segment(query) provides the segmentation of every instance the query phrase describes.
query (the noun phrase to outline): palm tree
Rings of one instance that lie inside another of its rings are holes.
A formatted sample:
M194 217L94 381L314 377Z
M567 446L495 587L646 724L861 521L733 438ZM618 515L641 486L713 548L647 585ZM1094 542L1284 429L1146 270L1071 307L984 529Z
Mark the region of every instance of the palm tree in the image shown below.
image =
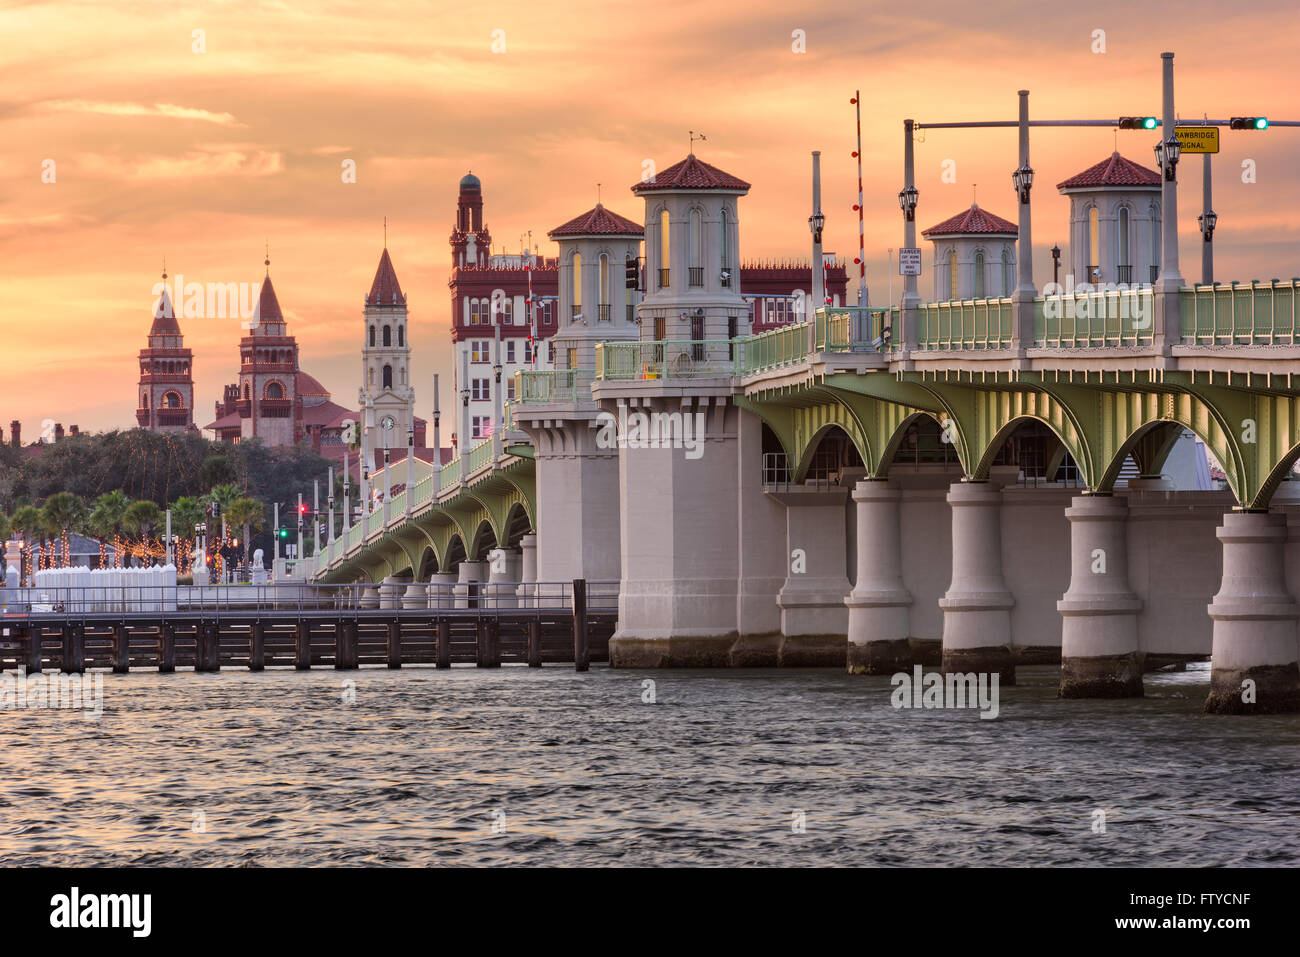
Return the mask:
M80 497L70 492L60 492L50 495L44 502L42 510L46 526L53 533L66 538L71 530L80 530L86 518L86 506ZM70 565L70 556L65 550L62 559L63 567Z
M243 557L245 567L249 564L250 533L253 525L261 525L265 510L263 504L252 498L242 497L231 502L225 514L227 519L231 524L242 526Z
M121 568L122 560L121 549L119 540L125 512L131 503L129 497L119 489L100 495L92 505L88 520L88 524L93 533L102 539L113 538L115 551L115 565Z
M11 524L13 528L21 537L28 555L31 556L31 547L42 526L42 517L40 509L33 506L27 505L16 510L11 518ZM20 575L23 571L20 567Z
M11 529L11 523L9 517L0 512L0 541L7 541L10 535Z
M190 540L194 534L194 526L203 521L204 517L204 506L201 499L189 496L183 496L176 499L171 506L173 535L185 540ZM175 552L175 560L178 568L182 565L179 547Z
M151 501L142 499L132 502L124 512L122 524L129 530L136 533L143 547L151 536L153 530L163 519L163 512Z

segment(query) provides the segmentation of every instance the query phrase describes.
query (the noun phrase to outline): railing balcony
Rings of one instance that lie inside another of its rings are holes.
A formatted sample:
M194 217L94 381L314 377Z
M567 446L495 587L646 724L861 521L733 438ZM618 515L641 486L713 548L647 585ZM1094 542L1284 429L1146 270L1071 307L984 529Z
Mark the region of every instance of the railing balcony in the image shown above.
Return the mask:
M565 370L522 370L516 373L516 390L517 402L524 405L558 402L575 402L590 396L590 386L595 374L593 369L569 369Z
M662 268L658 270L658 288L667 288L669 285L669 278L670 270L667 268Z
M598 307L598 317L599 321L604 322L610 321L610 304L600 304Z
M1131 284L1132 280L1132 265L1119 265L1117 268L1117 282L1123 284Z
M1300 279L1280 281L1200 285L1180 290L1183 342L1189 344L1212 345L1300 345L1297 339L1298 299L1300 295Z
M439 485L439 493L449 488L454 486L459 482L460 474L460 466L459 455L444 465L441 471Z
M634 322L636 315L636 306L630 303L626 305L626 322Z
M1039 298L1035 301L1034 338L1038 345L1049 348L1097 348L1148 345L1152 343L1155 328L1153 295L1149 288L1124 290L1103 290Z
M581 316L582 308L580 304L571 304L570 311L571 319L576 320Z
M480 469L491 464L493 460L493 440L489 437L470 450L469 459L469 470L471 474Z
M702 267L688 267L688 282L690 287L702 287L704 284L704 271Z
M734 348L745 340L670 340L635 342L609 342L596 344L597 378L603 380L630 380L683 379L739 374L744 350Z
M980 350L1009 348L1011 344L1013 320L1013 304L1010 298L936 302L920 304L918 311L918 347L922 350ZM901 341L901 336L894 336L895 342Z

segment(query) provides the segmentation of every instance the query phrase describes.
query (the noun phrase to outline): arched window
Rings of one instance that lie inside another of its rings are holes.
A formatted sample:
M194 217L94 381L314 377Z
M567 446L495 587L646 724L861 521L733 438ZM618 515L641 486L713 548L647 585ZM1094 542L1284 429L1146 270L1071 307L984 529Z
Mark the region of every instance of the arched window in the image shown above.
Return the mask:
M948 286L949 284L948 297L951 300L958 298L959 285L958 264L957 255L955 249L949 251L948 265L949 269Z
M246 382L244 385L243 396L244 400L249 400L251 397L251 388L250 384Z
M604 321L609 321L610 303L610 272L609 258L607 254L601 253L598 262L599 304L599 320Z
M581 280L582 264L580 254L574 253L571 262L572 293L571 310L571 316L576 317L581 311L582 297Z
M729 235L730 225L728 212L725 206L721 209L720 216L720 264L723 269L729 268L730 263L730 250Z
M1161 224L1159 206L1152 204L1149 210L1150 236L1150 282L1154 283L1158 275L1162 260Z
M141 402L141 409L149 409L149 397L148 393L142 393Z
M1130 215L1128 207L1120 207L1118 218L1118 235L1117 239L1118 249L1118 256L1117 263L1120 275L1117 277L1118 281L1126 283L1131 282L1130 233Z
M163 398L162 407L169 409L179 409L183 407L183 402L180 394L174 391L169 391L164 394Z
M391 328L389 325L384 325L382 332L382 342L383 346L388 347L392 345Z
M691 209L689 219L689 286L703 286L703 247L704 243L702 213L700 209Z
M369 328L369 339L368 343L370 347L374 347L376 344L376 327L372 324Z
M401 347L405 347L404 336L404 326L399 324L397 328L398 346Z
M977 250L975 255L974 264L974 298L979 299L986 298L985 283L985 256L983 250Z
M1009 249L1004 248L1001 255L1002 267L1002 296L1007 297L1011 295L1013 288L1013 275L1011 258L1011 254Z
M670 253L670 221L669 214L666 208L660 211L658 231L658 265L659 273L657 287L662 288L667 288L669 281Z
M369 367L367 371L367 381L368 385L373 386L374 382L374 371L373 367Z
M391 389L393 384L392 369L391 365L387 364L383 366L382 373L382 388Z
M1100 250L1099 229L1099 211L1094 205L1089 211L1088 227L1089 253L1089 266L1087 282L1092 283L1098 281L1099 277L1100 262L1099 255Z
M284 398L284 389L281 383L277 381L272 381L266 385L265 396L266 399L277 400Z

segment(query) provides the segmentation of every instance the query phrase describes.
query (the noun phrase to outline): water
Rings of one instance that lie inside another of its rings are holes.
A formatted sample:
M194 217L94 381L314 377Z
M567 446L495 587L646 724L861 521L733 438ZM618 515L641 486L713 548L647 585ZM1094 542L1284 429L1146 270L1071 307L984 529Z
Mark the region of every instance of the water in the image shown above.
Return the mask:
M104 714L98 722L64 711L0 711L0 865L616 865L1280 865L1300 861L1300 717L1203 716L1209 665L1195 665L1184 674L1148 674L1146 699L1114 702L1058 701L1055 668L1021 668L1019 687L1002 689L1000 718L980 721L978 712L894 710L887 678L851 677L836 671L615 671L434 669L104 675ZM642 703L646 678L655 681L656 703ZM1106 810L1106 833L1093 833L1096 809ZM343 703L348 680L355 682L355 704ZM806 830L791 828L801 811Z

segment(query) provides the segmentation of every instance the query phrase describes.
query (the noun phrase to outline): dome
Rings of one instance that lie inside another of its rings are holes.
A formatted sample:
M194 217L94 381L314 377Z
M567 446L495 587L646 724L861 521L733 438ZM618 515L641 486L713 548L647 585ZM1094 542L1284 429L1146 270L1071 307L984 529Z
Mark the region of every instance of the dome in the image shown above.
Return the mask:
M470 189L481 189L481 181L471 172L465 175L460 181L459 186L461 190Z

